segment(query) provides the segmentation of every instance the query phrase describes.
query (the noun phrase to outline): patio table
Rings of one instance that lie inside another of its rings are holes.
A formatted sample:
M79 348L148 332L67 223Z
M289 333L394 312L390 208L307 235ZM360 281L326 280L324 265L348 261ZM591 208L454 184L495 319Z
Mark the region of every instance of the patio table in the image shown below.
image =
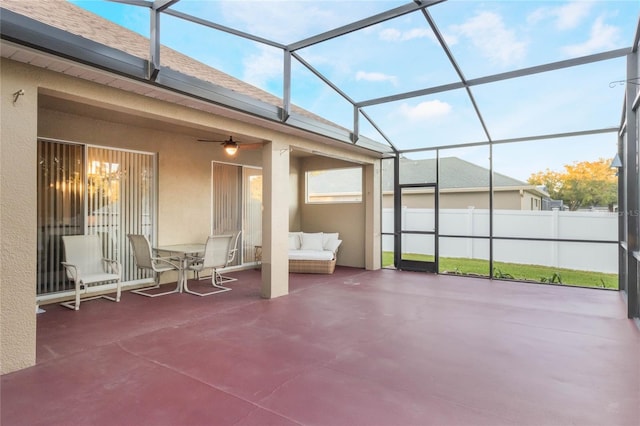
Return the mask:
M178 284L179 292L183 292L183 290L186 286L188 277L187 276L188 257L192 256L197 256L203 254L205 245L202 243L189 243L185 244L180 244L159 246L154 248L159 252L166 252L173 256L180 258L180 267L178 271Z

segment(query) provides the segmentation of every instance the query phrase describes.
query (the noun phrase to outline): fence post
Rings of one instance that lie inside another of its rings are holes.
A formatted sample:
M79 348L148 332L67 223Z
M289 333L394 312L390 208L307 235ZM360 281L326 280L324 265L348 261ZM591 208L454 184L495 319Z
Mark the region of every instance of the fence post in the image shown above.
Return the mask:
M400 230L401 242L401 249L400 258L402 258L402 252L407 252L407 236L401 232L403 228L407 227L406 226L407 220L408 207L406 206L402 206L401 209L401 226L399 232Z
M467 235L474 236L474 206L468 206L467 223L468 227L468 231ZM473 244L474 238L468 238L467 245L467 256L470 260L474 258L473 249Z
M552 238L557 239L559 235L559 208L552 208L552 225L551 223L552 231ZM551 260L552 266L557 267L559 266L558 242L551 242Z

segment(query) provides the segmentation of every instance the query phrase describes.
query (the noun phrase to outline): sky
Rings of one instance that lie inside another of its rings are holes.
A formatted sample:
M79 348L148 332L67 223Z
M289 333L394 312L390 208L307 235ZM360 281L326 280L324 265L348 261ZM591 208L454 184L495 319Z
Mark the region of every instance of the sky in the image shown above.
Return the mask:
M467 80L631 46L640 12L640 0L613 1L449 1L428 7L427 11L438 27L463 75ZM615 127L619 126L626 84L614 83L626 79L626 63L624 57L592 64L472 87L471 91L491 139L496 140ZM357 102L458 82L459 78L422 13L413 13L299 50L297 54ZM407 1L250 1L180 0L173 9L283 44L288 44L411 2ZM399 150L487 141L488 137L465 89L424 96L362 108ZM280 49L249 41L163 14L161 22L161 43L280 97L283 89L283 55ZM614 157L617 139L615 132L587 137L552 139L534 143L496 144L493 150L494 170L522 180L535 172L547 169L560 170L568 163ZM347 128L353 128L353 111L350 104L294 59L292 66L291 102ZM147 8L96 0L73 0L76 4L146 36L150 33ZM440 156L455 155L488 168L488 147L441 151ZM386 140L361 116L359 129L363 135L381 142ZM411 154L412 158L430 157L433 153Z

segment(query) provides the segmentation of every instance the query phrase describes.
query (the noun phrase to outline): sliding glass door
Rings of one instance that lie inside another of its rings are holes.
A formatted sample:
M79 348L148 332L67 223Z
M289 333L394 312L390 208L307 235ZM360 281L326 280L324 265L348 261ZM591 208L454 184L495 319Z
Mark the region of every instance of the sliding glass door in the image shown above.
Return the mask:
M262 238L262 169L214 162L212 166L212 200L211 235L242 232L242 238L238 247L240 255L234 259L233 265L255 262L256 246L260 246Z
M64 259L61 236L68 235L97 234L101 236L104 256L121 261L123 269L123 282L147 278L148 273L139 271L135 266L126 235L130 233L145 234L153 241L155 234L155 155L151 154L98 147L55 141L39 140L37 172L38 179L37 196L38 247L37 252L37 294L41 295L62 292L73 288L66 277L60 264Z

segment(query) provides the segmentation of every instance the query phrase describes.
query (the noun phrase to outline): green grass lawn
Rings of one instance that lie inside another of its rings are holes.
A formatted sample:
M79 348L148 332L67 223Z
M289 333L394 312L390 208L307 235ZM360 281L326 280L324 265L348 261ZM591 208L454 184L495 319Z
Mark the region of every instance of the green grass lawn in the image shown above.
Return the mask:
M613 289L618 289L618 275L596 272L584 271L544 266L498 262L494 262L494 277L499 278L543 282L586 287L595 287ZM451 258L440 258L439 267L439 273L470 274L474 275L489 276L489 262L481 259ZM405 259L412 260L433 261L433 256L414 254L405 254ZM383 267L393 265L393 252L383 252Z

